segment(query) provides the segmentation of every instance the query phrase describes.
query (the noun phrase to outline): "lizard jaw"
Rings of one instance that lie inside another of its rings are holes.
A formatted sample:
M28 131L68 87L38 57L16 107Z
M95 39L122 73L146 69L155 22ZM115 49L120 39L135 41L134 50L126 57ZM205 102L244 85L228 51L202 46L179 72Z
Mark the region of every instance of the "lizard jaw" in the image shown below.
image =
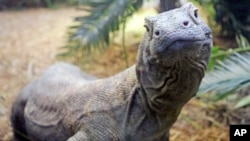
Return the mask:
M195 46L197 46L199 44L200 44L199 46L202 46L206 44L208 45L212 44L212 39L210 38L203 38L199 39L178 39L164 42L164 44L163 42L161 46L160 44L160 46L157 50L158 53L163 53L170 48L173 48L173 50L175 46L176 47L175 50L176 50L182 47L182 46L186 46L184 44L186 43L191 45L192 47L191 43L192 44ZM177 44L179 45L176 45ZM184 45L181 45L182 44Z

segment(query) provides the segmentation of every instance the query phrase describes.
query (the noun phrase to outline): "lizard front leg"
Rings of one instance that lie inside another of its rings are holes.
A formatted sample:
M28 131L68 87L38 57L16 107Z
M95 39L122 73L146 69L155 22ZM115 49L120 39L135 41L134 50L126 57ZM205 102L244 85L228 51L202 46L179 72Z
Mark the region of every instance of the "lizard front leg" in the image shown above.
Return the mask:
M83 131L79 130L81 131L79 131L71 137L68 139L66 140L69 141L88 141L91 139L88 139L87 134Z
M95 128L90 129L89 131L89 128L86 132L86 130L80 130L74 134L74 135L67 139L67 141L105 141L110 140L115 141L119 141L121 140L118 133L114 132L110 132L113 131L109 129L107 125L106 127L108 128L103 128L100 130L99 130Z

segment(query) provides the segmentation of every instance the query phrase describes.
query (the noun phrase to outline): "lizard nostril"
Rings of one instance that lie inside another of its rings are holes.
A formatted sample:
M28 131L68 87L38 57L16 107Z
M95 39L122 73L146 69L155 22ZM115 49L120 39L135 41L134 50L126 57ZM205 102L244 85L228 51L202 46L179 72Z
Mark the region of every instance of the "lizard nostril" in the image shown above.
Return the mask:
M194 9L194 14L195 18L198 18L198 9L196 9L195 11Z
M188 26L189 22L188 21L184 21L183 24L184 26Z
M205 36L208 38L211 38L211 32L207 32L206 34L205 32Z
M157 30L156 32L155 30L155 35L159 36L160 34L161 33Z

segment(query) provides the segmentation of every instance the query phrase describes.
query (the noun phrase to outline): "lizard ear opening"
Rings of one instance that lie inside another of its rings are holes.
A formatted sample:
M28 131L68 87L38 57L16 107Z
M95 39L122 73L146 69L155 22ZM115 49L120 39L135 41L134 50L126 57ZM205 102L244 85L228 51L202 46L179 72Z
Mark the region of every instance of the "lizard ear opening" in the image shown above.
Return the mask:
M146 17L145 19L145 23L144 27L146 28L149 38L149 40L152 40L153 32L153 26L155 21L155 17L151 16L153 17Z

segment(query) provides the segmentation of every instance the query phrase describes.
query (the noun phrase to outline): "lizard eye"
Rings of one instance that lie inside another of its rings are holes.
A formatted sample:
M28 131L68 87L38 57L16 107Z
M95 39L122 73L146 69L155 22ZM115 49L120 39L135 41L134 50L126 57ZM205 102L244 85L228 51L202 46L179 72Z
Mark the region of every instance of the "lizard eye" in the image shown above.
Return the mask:
M194 17L197 18L198 18L198 9L194 10Z
M154 32L156 36L159 36L160 35L160 31L158 30L157 30Z
M143 26L145 27L147 32L149 32L149 27L146 25Z

